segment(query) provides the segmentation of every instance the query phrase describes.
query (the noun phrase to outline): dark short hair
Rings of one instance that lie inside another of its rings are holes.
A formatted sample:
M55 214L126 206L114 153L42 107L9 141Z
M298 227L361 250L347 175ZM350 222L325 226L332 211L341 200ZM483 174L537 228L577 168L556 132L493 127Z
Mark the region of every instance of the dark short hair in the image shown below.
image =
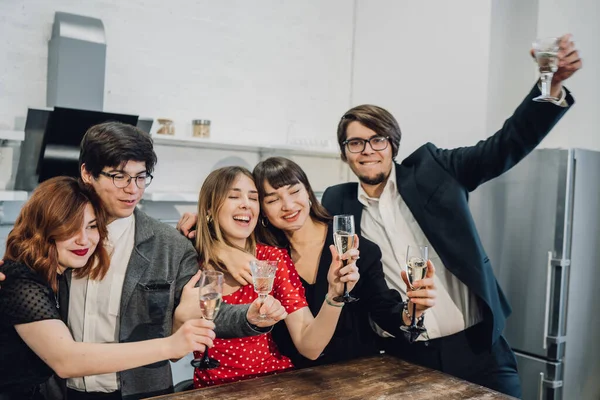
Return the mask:
M105 167L122 167L129 161L144 162L148 173L152 173L158 159L153 148L153 142L149 134L131 125L118 122L106 122L93 126L88 129L81 142L81 148L79 162L80 167L84 164L87 171L96 178Z
M258 163L253 170L253 174L261 203L261 205L265 195L264 183L268 182L275 190L285 186L302 183L307 191L311 203L310 210L310 216L315 220L323 223L327 223L331 220L331 216L318 200L309 182L307 175L298 164L291 160L283 157L271 157ZM288 248L289 242L285 235L280 229L276 228L271 224L262 225L260 222L255 230L257 237L257 241L269 245Z
M346 157L344 141L347 139L347 127L351 122L356 121L368 128L374 131L377 135L388 136L392 147L392 159L397 156L401 139L401 131L397 121L390 112L378 106L366 104L357 106L347 111L342 117L338 125L337 134L338 143L340 148L342 160L346 161Z

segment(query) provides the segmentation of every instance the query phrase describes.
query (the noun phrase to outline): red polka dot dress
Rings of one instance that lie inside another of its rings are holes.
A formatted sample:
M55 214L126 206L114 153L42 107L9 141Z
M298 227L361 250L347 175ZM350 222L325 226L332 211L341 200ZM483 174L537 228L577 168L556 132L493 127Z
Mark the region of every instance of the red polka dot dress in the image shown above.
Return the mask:
M210 350L210 356L220 361L220 366L214 369L206 370L195 369L194 376L194 387L199 388L247 379L290 369L293 365L290 359L281 355L270 333L249 337L214 340L214 346ZM278 267L271 295L282 303L288 314L307 306L304 289L291 259L286 251L275 247L257 244L256 254L257 260L278 260ZM254 301L258 296L252 285L248 284L229 295L223 296L223 301L230 304L248 304ZM198 359L203 353L195 352L194 356Z

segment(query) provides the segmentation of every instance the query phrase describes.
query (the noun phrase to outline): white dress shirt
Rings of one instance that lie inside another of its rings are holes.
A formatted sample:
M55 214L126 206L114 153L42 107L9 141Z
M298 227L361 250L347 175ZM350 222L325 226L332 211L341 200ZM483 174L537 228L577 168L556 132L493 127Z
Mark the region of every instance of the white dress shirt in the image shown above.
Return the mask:
M396 175L396 167L393 163L392 171L380 198L370 198L359 184L358 199L364 207L361 220L361 235L380 246L382 253L382 261L384 274L389 287L399 291L406 300L406 285L399 274L406 263L406 254L407 246L427 245L429 258L435 266L436 272L434 280L437 291L436 305L427 311L424 320L424 324L429 339L452 335L480 322L482 318L476 298L465 285L449 271L445 267L397 190ZM418 340L427 340L425 336L421 335Z
M115 220L108 225L108 241L105 245L111 257L110 266L106 275L101 281L85 279L72 279L70 289L68 324L75 340L79 342L96 343L119 343L119 321L121 297L127 266L134 246L135 228L135 218L133 214L129 217ZM67 380L67 386L75 390L91 392L113 392L120 389L116 373L110 373L79 378L71 378Z

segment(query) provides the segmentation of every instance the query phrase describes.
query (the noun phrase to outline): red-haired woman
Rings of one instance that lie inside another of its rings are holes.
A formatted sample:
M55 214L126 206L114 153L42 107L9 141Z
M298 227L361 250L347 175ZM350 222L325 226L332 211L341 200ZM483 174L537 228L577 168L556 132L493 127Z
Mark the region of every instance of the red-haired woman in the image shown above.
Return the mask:
M94 193L81 186L76 179L65 177L55 177L39 185L23 208L7 240L5 262L0 269L7 276L0 291L0 346L2 353L0 360L0 400L13 399L43 399L39 386L54 373L62 377L73 377L115 372L182 356L194 350L204 351L206 345L211 346L214 335L212 322L201 320L189 321L171 337L132 343L104 344L75 342L66 326L60 319L58 288L62 272L72 267L74 276L102 280L109 266L108 255L102 244L107 234L105 218Z

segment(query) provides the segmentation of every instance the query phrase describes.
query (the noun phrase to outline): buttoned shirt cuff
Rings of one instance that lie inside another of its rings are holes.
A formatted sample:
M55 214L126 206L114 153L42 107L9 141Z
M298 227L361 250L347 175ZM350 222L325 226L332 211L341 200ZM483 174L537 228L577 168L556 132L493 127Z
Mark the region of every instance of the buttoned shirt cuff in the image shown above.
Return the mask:
M564 87L562 87L561 90L561 96L556 100L550 100L549 102L561 107L568 107L568 103L566 100L566 91ZM541 83L538 82L537 86L541 93Z

